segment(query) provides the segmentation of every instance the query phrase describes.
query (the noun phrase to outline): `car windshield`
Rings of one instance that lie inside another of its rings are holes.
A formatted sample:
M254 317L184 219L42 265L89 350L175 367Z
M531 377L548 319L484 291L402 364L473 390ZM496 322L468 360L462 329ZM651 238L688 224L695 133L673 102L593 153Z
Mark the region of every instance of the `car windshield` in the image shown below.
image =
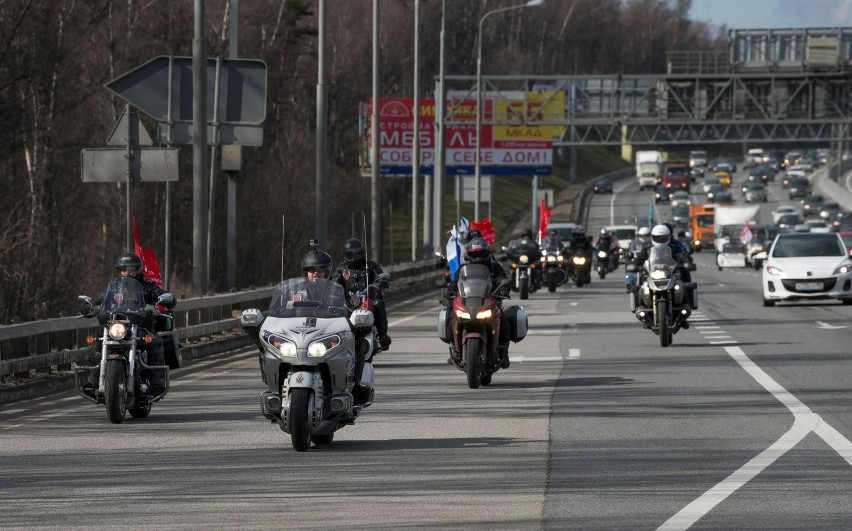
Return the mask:
M778 237L772 252L772 257L778 258L799 257L830 257L835 256L840 257L846 255L845 249L836 234L813 234L805 233L803 234L785 234Z

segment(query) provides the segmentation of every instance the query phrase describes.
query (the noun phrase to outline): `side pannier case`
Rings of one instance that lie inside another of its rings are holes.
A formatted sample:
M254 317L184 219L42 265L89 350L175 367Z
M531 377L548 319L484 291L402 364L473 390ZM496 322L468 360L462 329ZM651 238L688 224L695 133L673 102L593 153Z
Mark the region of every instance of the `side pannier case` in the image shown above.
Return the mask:
M514 306L504 310L511 328L511 341L517 343L524 339L527 333L528 327L528 322L526 310L523 306Z
M450 315L451 308L446 307L442 307L439 313L437 326L439 338L444 342L448 344L452 342L452 333L450 327L451 313Z

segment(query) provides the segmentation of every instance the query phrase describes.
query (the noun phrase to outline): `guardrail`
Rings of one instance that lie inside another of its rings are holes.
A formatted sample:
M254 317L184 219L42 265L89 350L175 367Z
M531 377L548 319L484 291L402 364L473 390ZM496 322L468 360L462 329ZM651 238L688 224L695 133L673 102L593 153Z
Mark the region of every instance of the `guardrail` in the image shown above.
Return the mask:
M67 376L54 381L49 390L73 387L72 364L86 361L89 348L85 341L88 335L100 336L100 328L94 320L75 317L60 317L51 319L0 326L0 403L41 394L45 390L30 392L12 391L23 383L45 379L49 376ZM175 310L174 332L182 343L182 358L189 360L241 347L250 344L250 338L239 330L239 314L244 308L267 308L274 286L255 289L179 300ZM391 274L391 289L385 293L385 298L391 300L419 288L434 286L434 281L441 278L442 272L436 269L434 259L388 266L384 269Z

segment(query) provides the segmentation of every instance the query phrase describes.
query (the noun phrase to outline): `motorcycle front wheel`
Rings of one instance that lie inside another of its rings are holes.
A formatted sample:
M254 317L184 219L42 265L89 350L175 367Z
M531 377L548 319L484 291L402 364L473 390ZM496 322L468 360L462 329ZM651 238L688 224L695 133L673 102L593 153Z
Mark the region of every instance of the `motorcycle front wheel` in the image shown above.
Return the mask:
M551 273L548 277L548 291L552 293L556 291L557 287L557 279L555 274Z
M299 452L307 451L310 445L312 421L310 412L311 398L311 393L309 389L299 388L290 390L289 422L290 426L291 442L294 449Z
M469 338L463 347L463 354L466 366L466 374L469 388L474 389L479 388L482 382L480 372L480 342L479 338Z
M115 361L111 361L106 364L104 379L104 398L108 416L111 423L117 424L123 422L126 412L126 405L127 399L125 366L123 362Z
M672 341L672 336L668 326L668 312L667 301L663 300L657 303L655 318L656 317L659 333L660 343L661 347L668 347Z
M529 277L525 277L520 279L519 283L520 299L527 300L529 296L530 286L530 281Z

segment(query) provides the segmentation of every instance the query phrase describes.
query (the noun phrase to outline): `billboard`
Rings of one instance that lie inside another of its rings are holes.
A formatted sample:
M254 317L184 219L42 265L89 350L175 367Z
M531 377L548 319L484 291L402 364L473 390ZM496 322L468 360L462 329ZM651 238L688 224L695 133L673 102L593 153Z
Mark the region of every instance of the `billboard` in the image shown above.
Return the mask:
M561 138L563 127L550 125L531 125L533 121L555 120L564 117L564 94L527 93L526 98L498 98L491 94L483 100L481 159L481 173L485 175L551 175L553 138ZM380 173L387 175L410 175L412 171L412 148L415 138L419 141L421 173L432 174L435 161L435 99L420 99L419 131L415 134L413 123L413 98L381 98L379 102L380 129L379 136ZM476 100L472 98L449 98L447 102L447 114L452 113L454 124L446 127L445 157L448 175L473 175L475 171L476 149ZM501 125L489 125L497 121Z

